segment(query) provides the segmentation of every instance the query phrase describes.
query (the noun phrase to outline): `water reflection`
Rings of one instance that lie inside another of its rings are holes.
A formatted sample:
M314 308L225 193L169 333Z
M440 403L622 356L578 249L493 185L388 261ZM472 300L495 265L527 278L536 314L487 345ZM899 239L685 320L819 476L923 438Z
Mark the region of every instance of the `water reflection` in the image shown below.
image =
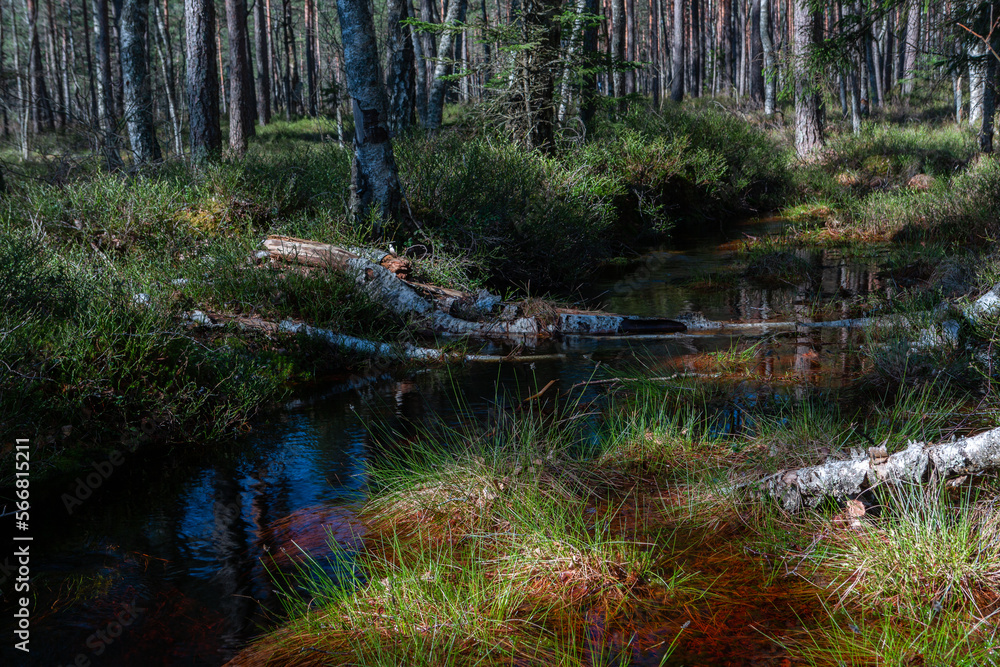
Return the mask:
M606 369L642 366L654 375L685 371L701 373L736 344L730 336L693 335L652 339L570 339L539 344L538 352L563 354L563 358L534 363L418 370L404 375L346 379L307 391L241 443L195 443L155 456L127 455L125 464L70 517L59 501L59 489L38 515L49 517L36 533L33 588L37 593L30 660L26 662L7 642L0 651L1 664L70 665L83 658L94 665L171 665L216 666L224 663L255 634L269 626L282 611L273 568L289 568L299 547L321 555L329 532L346 549L354 547L360 528L352 511L365 494L367 463L402 450L430 418L455 423L489 414L500 400L520 401L553 380L562 392L604 373ZM761 289L745 281L726 289L694 290L677 279L710 274L729 260L724 247L712 244L660 253L641 278L615 279L604 286L606 306L623 313L669 316L698 309L711 319L773 320L792 316L805 322L817 315L816 300L882 290L873 266L860 266L830 251L809 258L817 267L818 281L783 288ZM802 398L813 385L856 371L851 350L856 334L837 329L803 330L762 339L743 367L760 384L783 384ZM825 310L820 316L848 315L849 304L843 300L836 311ZM128 623L118 620L126 608L140 609Z

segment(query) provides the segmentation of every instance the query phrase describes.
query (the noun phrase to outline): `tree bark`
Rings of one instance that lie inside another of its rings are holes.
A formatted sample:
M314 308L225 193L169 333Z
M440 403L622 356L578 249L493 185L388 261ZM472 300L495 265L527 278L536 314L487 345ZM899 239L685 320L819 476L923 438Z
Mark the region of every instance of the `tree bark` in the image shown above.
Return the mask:
M161 68L165 83L165 89L169 116L173 131L174 150L177 155L183 154L182 136L182 124L175 92L175 76L173 66L173 51L169 36L169 30L165 15L161 11L158 5L154 5L154 15L156 23L157 47L161 64Z
M424 36L411 28L410 35L414 57L414 84L415 112L420 124L424 126L427 115L427 105L428 101L427 94L427 63L424 51ZM411 16L416 16L412 5L409 10Z
M764 100L763 49L763 38L762 33L763 27L761 13L761 4L767 0L751 0L750 15L750 43L751 48L749 65L750 69L749 85L750 89L750 100L756 105L762 105Z
M386 223L400 221L401 189L387 125L388 117L388 104L381 71L373 21L367 0L337 0L337 7L341 28L348 90L352 100L355 125L354 158L352 168L351 212L357 222L373 220L373 231L376 236L384 236Z
M107 0L94 0L93 8L94 12L95 51L97 63L97 91L98 123L103 131L102 147L109 170L117 170L123 166L117 132L117 122L114 116L113 86L110 61L110 42Z
M572 83L572 69L577 51L583 39L583 15L587 10L587 0L575 0L574 12L576 16L566 51L565 64L561 74L560 85L559 106L557 120L561 125L565 122L571 97Z
M904 98L908 98L912 94L916 69L916 64L919 42L920 14L922 3L917 0L910 0L906 28L906 36L903 57L903 75L901 83L901 91Z
M796 470L782 471L765 479L756 485L764 494L777 500L789 512L818 507L827 498L842 502L856 498L880 484L924 484L934 480L944 480L983 472L1000 467L1000 427L976 435L938 444L912 443L904 450L888 455L884 447L871 447L867 453L848 460L840 460Z
M420 34L423 44L423 51L425 62L425 90L428 101L421 122L425 128L430 129L430 102L436 69L435 59L437 55L437 47L434 34L430 32L425 32ZM437 23L436 4L431 0L420 0L420 18L423 23Z
M387 28L388 36L386 44L387 55L386 78L386 85L389 95L389 128L392 135L400 135L410 128L413 122L415 105L415 64L414 41L411 26L400 23L408 18L410 0L388 0L387 9Z
M824 142L820 95L816 78L809 61L812 51L819 40L819 31L821 27L817 14L812 11L808 0L796 0L794 22L793 64L795 80L795 108L796 118L795 145L797 154L803 159L811 159Z
M591 131L596 113L597 92L597 74L595 70L593 73L587 75L581 91L580 111L579 115L588 133ZM595 61L598 56L598 28L590 22L584 30L583 41L583 50L587 67L594 69ZM601 11L597 0L587 0L587 12L592 15L596 15Z
M246 0L225 0L229 41L229 148L237 157L242 157L247 150L249 137L254 136L253 110L255 103L249 84L252 75L250 71L246 47L247 39Z
M308 91L308 114L312 117L316 117L318 112L318 85L317 66L318 62L315 44L315 39L317 30L316 21L316 7L315 0L305 0L304 12L305 16L305 47L306 75Z
M984 153L993 153L994 122L996 91L996 76L997 66L996 59L991 55L986 61L984 68L984 87L982 99L982 121L978 139L980 151Z
M611 39L612 65L613 71L614 95L617 99L624 97L626 93L626 73L623 68L626 57L626 30L627 24L625 6L625 0L612 0L612 7L611 24L612 28Z
M194 159L201 160L220 151L222 146L219 103L219 74L217 66L215 13L214 0L185 0L187 92L189 115L190 148Z
M450 73L451 66L450 60L452 48L454 41L454 32L450 29L442 33L438 47L440 58L435 68L431 91L428 101L428 115L426 127L431 131L435 131L440 128L443 116L443 109L445 94L448 82L443 78ZM467 0L450 0L444 23L449 26L454 26L465 13Z
M46 84L40 41L37 26L38 13L37 0L26 0L29 36L29 50L28 54L30 107L33 133L38 134L44 129L53 130L55 125L52 103Z
M672 57L671 99L676 102L682 102L684 92L684 0L673 0L673 14L672 41L671 45Z
M773 44L770 33L770 0L758 0L760 7L760 20L759 29L761 41L763 62L764 111L767 116L773 115L775 111L776 81L775 61Z
M120 50L123 78L123 99L127 128L135 164L143 164L160 160L162 156L156 137L153 123L149 68L149 58L146 36L148 29L148 0L124 0L122 4L120 35Z
M254 9L254 23L255 55L257 75L256 95L257 99L257 118L259 125L263 127L269 123L271 118L271 85L270 74L271 68L266 15L265 16L266 4L264 0L255 0Z
M981 121L983 112L983 98L985 86L985 78L984 74L985 66L983 62L986 51L985 45L978 43L969 48L969 56L975 59L969 66L969 81L970 101L969 124L974 126Z

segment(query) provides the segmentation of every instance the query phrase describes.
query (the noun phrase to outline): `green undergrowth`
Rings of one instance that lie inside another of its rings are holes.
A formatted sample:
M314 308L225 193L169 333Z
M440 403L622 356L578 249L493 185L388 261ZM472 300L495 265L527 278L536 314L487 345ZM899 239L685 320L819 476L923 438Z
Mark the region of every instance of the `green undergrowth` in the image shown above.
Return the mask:
M211 440L243 432L261 410L288 393L288 382L310 379L360 361L302 337L269 334L225 324L227 318L240 316L275 321L297 317L334 330L397 339L402 328L338 275L280 273L251 265L247 259L253 247L237 239L192 242L173 253L95 251L51 236L44 238L14 231L0 239L0 352L0 431L7 443L24 436L36 444L32 457L39 477L76 466L104 450L178 441ZM196 312L209 313L221 323L215 328L194 327L189 318Z
M943 664L990 664L1000 598L995 482L983 480L951 490L937 483L917 488L877 488L845 507L834 503L792 516L740 485L766 474L852 456L851 451L882 443L893 453L914 440L933 442L948 438L958 404L932 386L879 396L814 392L802 399L789 392L738 390L722 382L649 380L636 374L620 376L619 387L597 404L567 396L512 410L500 408L489 421L434 425L369 464L369 499L359 516L365 535L350 551L331 543L331 554L304 554L292 574L275 573L284 592L291 620L263 636L236 658L233 665L410 664L592 664L616 655L619 664L688 664L725 657L782 659L813 665L908 665L925 658ZM744 418L739 426L719 417L736 404ZM394 433L373 436L394 443Z
M921 125L868 122L858 135L847 132L832 135L819 160L793 171L800 202L787 206L786 215L812 229L802 237L817 241L858 240L912 243L948 243L966 246L985 246L998 236L997 194L1000 190L1000 169L994 156L977 154L975 133L967 127L951 124Z

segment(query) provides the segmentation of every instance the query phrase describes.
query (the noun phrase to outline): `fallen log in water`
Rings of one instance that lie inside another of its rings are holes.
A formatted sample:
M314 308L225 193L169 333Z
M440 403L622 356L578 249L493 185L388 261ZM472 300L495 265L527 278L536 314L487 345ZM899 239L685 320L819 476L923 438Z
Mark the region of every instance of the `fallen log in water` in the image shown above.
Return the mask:
M394 362L410 361L415 360L424 361L498 363L510 361L523 362L545 361L565 358L560 354L526 355L492 355L470 354L416 346L411 344L397 345L372 341L288 320L276 323L256 318L240 317L210 316L200 311L195 311L187 317L194 323L204 326L220 326L227 322L232 323L241 328L260 331L272 335L279 333L303 334L309 337L321 339L334 347L357 353L370 358Z
M470 337L509 338L516 336L573 335L626 335L631 333L680 332L686 328L683 323L662 318L634 317L599 312L556 308L546 317L524 316L516 304L504 304L499 297L484 292L474 295L439 287L410 282L386 267L399 265L400 260L393 255L379 251L348 249L293 237L270 236L263 243L273 260L340 271L351 277L374 299L399 316L419 318L421 325L437 333Z
M778 500L787 512L816 507L827 498L841 502L851 499L880 484L923 483L985 472L1000 466L1000 427L979 434L933 445L913 442L904 450L888 456L884 447L871 447L867 453L848 460L839 460L800 469L781 471L749 486L754 487L764 495Z

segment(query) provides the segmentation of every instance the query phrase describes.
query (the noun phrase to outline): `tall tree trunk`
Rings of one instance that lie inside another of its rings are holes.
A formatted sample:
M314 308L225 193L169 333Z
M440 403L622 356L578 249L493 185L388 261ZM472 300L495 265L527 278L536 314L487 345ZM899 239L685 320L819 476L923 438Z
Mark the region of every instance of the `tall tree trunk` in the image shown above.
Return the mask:
M256 94L257 98L257 115L258 123L262 126L268 125L271 117L270 53L267 28L268 24L265 14L266 6L265 0L255 0L254 9L254 23L255 53L257 76Z
M968 49L969 56L974 59L969 65L969 81L970 101L969 124L974 126L982 119L985 83L984 70L985 72L984 56L986 56L986 47L981 43L977 43Z
M809 0L796 0L794 15L794 27L793 62L795 81L795 111L796 115L795 142L796 151L800 158L811 159L824 142L819 90L815 76L808 62L813 49L819 41L819 31L822 27L817 14L812 11Z
M654 108L658 110L661 106L661 82L660 41L661 37L659 29L660 23L659 9L661 0L649 0L649 22L651 73L652 74L651 87Z
M556 73L552 65L558 58L560 39L560 24L557 17L561 4L561 0L525 0L523 40L537 41L538 47L525 51L526 98L529 146L551 153L555 147L555 95Z
M625 6L625 0L612 0L611 31L611 43L614 91L614 96L618 98L624 97L626 93L626 73L623 68L626 57L626 42L627 20Z
M631 63L638 60L637 44L636 11L635 0L626 0L626 10L625 14L626 30L626 57ZM625 93L630 94L636 92L636 71L630 68L625 74Z
M750 99L756 106L763 103L765 94L764 89L763 60L763 45L761 9L761 3L767 0L750 0L751 5L750 12L751 49L750 54Z
M355 123L354 158L352 168L351 212L358 223L374 220L373 231L378 236L383 236L385 223L399 221L402 194L388 129L388 104L379 63L379 56L371 10L367 0L337 0L337 8L341 29L348 88L351 97Z
M901 92L905 99L912 94L916 69L917 54L919 49L920 15L922 3L918 0L910 0L906 28L906 36L904 54L903 74Z
M414 56L414 86L416 115L421 125L425 125L427 114L427 63L424 52L425 36L411 28L409 32ZM416 14L412 5L409 10L412 17ZM485 3L483 7L485 13Z
M386 78L386 86L389 96L389 115L388 124L391 134L395 136L403 133L412 125L415 106L415 57L411 26L401 23L409 17L409 0L388 0L387 9L387 29L388 35L386 45L387 55Z
M98 113L97 90L97 80L95 71L91 46L90 23L88 12L88 0L81 0L83 19L85 53L87 73L89 85L90 113L90 122L95 131L99 131L102 121Z
M159 5L154 5L154 16L156 24L157 46L162 72L165 82L165 89L167 100L168 112L172 127L174 150L177 155L183 155L182 134L182 125L176 97L175 76L173 65L173 51L169 37L169 30L164 11L160 9Z
M701 48L702 44L701 19L701 0L691 0L691 33L690 48L688 52L691 64L691 82L690 95L696 98L700 97L703 91L703 68Z
M317 55L315 51L315 39L317 28L315 24L316 18L316 11L315 0L305 0L304 12L305 16L304 32L305 42L306 75L308 91L308 114L312 117L316 117L318 112L318 96Z
M451 30L446 30L441 36L438 51L441 57L436 66L430 95L428 101L428 109L427 130L436 131L442 124L444 99L448 81L444 79L450 71L450 59L455 33ZM445 21L446 25L453 26L465 12L467 0L450 0Z
M997 77L996 78L997 67L996 58L988 57L984 67L984 88L982 98L982 121L978 139L979 147L982 153L993 153L994 120Z
M583 41L583 48L588 68L591 68L591 73L586 76L581 92L580 118L589 134L596 113L597 95L597 75L594 66L598 53L598 27L590 21L584 30ZM587 0L587 12L592 15L596 15L600 12L599 0Z
M215 4L213 0L185 0L187 97L189 112L190 147L194 159L201 160L220 151L222 146L222 138L220 126L220 100L219 73L217 68Z
M155 134L153 123L148 51L146 40L148 25L148 0L124 0L122 7L120 35L120 49L123 77L123 99L127 129L135 163L142 164L160 160L162 156Z
M37 27L38 17L37 0L26 0L29 35L29 50L28 54L29 76L29 88L32 130L36 135L44 129L54 130L54 117L51 99L46 85L40 41Z
M776 81L775 61L773 44L770 33L770 0L758 0L760 4L760 16L759 29L761 41L763 61L764 111L767 116L773 115L775 111Z
M672 41L671 45L672 57L671 99L676 102L682 102L684 92L684 0L673 0L673 14Z
M253 112L255 101L249 86L251 76L246 46L247 37L246 28L246 7L245 0L226 0L227 24L229 39L229 148L235 155L242 157L247 150L249 137L254 136Z
M429 128L431 124L430 115L430 101L434 84L436 68L437 46L434 34L430 32L423 32L421 36L425 61L425 82L428 101L424 116L421 120L425 128ZM420 20L425 23L438 23L435 0L420 0Z
M567 116L572 88L572 69L577 51L583 38L583 30L584 22L582 17L586 10L587 0L575 0L574 12L576 16L566 51L566 61L561 74L559 105L557 120L560 125L564 124Z
M56 41L57 33L52 0L46 0L46 11L47 27L45 31L48 56L46 63L48 67L48 79L53 82L56 98L53 102L53 114L55 127L61 129L66 126L68 96L62 84L62 78L58 64ZM66 74L64 68L62 74Z
M109 170L117 170L123 166L117 132L117 123L114 114L113 86L110 59L110 36L107 0L94 0L93 8L94 14L95 52L97 63L97 111L98 122L103 131L102 147Z

